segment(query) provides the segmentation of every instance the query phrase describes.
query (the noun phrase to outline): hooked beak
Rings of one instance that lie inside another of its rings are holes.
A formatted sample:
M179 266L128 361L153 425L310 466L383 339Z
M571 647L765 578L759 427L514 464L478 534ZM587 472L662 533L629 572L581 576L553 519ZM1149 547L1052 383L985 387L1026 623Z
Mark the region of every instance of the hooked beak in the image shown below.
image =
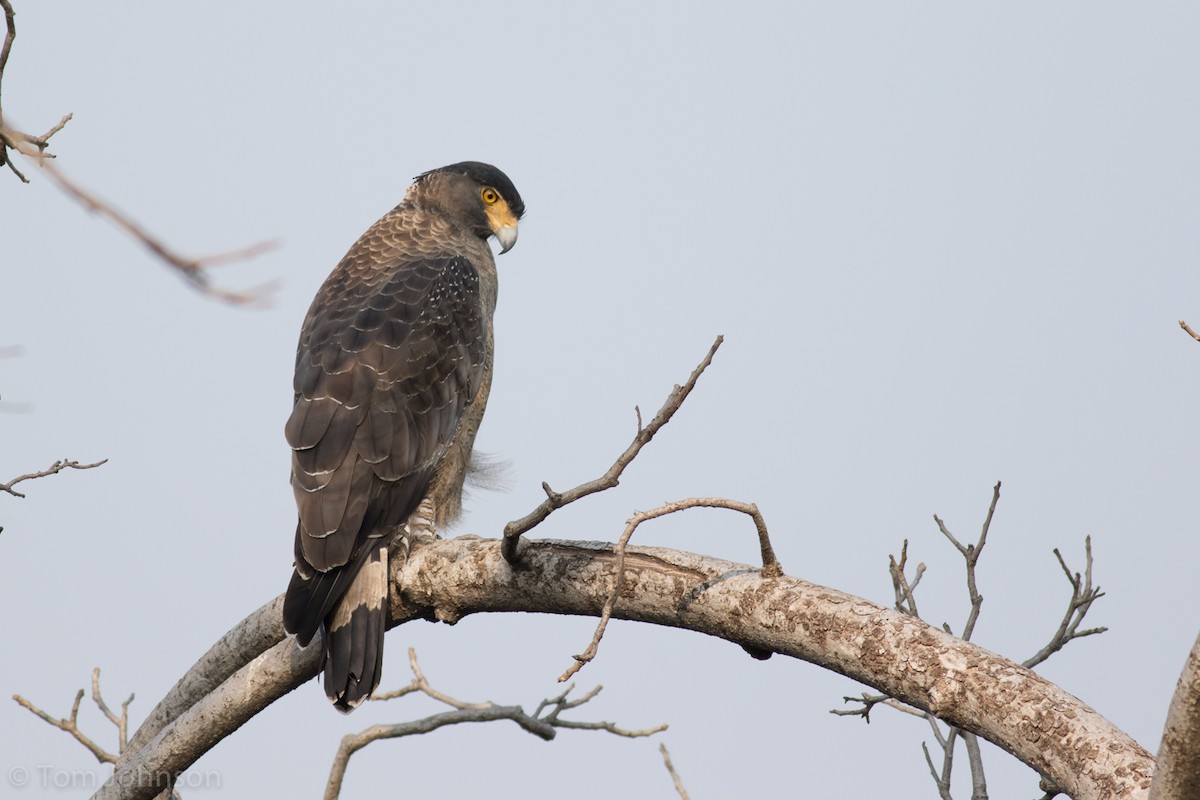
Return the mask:
M515 245L518 237L518 219L512 212L506 201L501 198L494 204L487 207L485 211L490 227L501 247L501 254L505 253Z
M516 223L509 225L503 225L496 228L494 232L497 240L501 246L500 254L507 253L516 243L518 238L518 229Z

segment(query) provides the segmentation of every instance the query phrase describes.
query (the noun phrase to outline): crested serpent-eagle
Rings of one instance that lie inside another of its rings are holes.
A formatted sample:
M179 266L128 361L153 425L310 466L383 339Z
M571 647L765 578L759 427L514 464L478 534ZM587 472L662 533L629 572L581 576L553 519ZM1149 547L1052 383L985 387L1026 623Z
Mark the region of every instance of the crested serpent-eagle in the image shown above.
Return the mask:
M407 553L407 537L413 530L444 527L460 514L463 482L490 388L493 357L492 319L497 297L497 269L487 239L494 234L504 253L514 245L524 205L510 179L497 168L480 162L461 162L416 177L402 202L364 233L327 278L310 307L301 330L295 363L294 408L284 430L292 451L292 484L299 516L295 539L295 570L284 601L284 625L304 645L321 632L325 692L338 710L351 711L379 685L388 608L388 560Z

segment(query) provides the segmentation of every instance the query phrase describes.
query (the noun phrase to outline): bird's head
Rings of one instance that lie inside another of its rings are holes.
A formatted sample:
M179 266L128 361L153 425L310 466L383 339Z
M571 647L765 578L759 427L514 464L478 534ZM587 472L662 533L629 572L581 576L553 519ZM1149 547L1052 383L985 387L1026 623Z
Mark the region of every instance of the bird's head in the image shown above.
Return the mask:
M501 247L501 253L507 252L515 245L518 235L518 222L525 212L524 203L510 179L498 168L482 162L467 161L439 168L422 174L415 179L410 195L420 203L439 207L454 217L467 223L476 234L485 239L494 234Z

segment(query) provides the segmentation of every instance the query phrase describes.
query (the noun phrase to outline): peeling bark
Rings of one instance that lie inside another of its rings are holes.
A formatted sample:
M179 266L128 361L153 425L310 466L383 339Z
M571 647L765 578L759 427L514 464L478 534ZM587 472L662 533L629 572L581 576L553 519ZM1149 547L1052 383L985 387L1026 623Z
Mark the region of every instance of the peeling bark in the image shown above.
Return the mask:
M725 639L750 649L787 655L831 669L988 739L1057 783L1074 799L1147 798L1154 761L1143 748L1081 701L1027 669L910 617L847 594L790 577L764 578L756 568L673 550L635 547L627 552L622 590L614 611L614 617L693 630ZM601 612L616 569L611 544L529 541L522 545L518 567L504 561L497 541L466 537L421 545L393 571L392 626L423 617L453 622L471 613L520 611L597 616ZM198 700L194 692L172 691L168 711L157 711L133 740L147 744L129 748L113 777L94 796L101 798L147 798L155 796L158 777L178 773L276 699L317 674L320 648L300 649L281 635L269 649L242 629L264 632L278 615L278 606L269 603L221 640L246 642L237 658L204 658L204 681L183 677L176 688L210 683L226 671L220 686Z

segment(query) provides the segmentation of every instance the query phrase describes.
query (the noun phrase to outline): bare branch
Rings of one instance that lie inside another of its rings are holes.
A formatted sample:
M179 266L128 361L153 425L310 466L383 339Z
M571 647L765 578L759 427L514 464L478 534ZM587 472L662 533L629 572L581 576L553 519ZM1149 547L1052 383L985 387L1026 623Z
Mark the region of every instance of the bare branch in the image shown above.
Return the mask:
M37 160L47 176L62 190L90 211L99 214L140 242L156 256L178 272L191 286L206 295L231 304L261 306L268 304L270 295L278 288L274 281L243 291L224 290L214 286L207 270L213 266L255 257L278 247L278 241L272 240L259 242L241 249L192 259L179 253L151 234L130 217L111 204L101 199L70 179L53 164L41 158L40 154L32 154L18 147L23 154Z
M78 726L78 715L85 692L82 688L76 694L69 717L61 719L55 719L20 695L13 695L13 700L52 726L69 733L95 756L100 763L117 764L121 752L125 749L128 720L128 707L135 697L131 695L121 706L121 716L114 714L103 700L99 686L100 670L97 666L93 671L91 679L92 698L98 708L117 729L118 735L118 752L114 754L107 751L82 732Z
M212 267L235 261L248 260L276 248L279 244L276 240L263 241L240 249L195 258L186 256L174 250L114 205L102 199L70 178L49 160L55 156L46 151L49 138L60 130L73 115L68 114L45 134L35 137L0 125L0 149L15 150L38 164L49 179L65 193L89 211L98 214L135 239L184 278L193 288L210 297L232 304L258 306L268 305L271 294L277 289L277 282L270 282L242 291L225 290L214 285L208 271ZM15 166L10 155L7 166L24 182L29 181Z
M941 533L951 542L964 558L966 567L966 577L970 606L970 610L961 638L969 641L978 618L983 600L977 589L976 576L976 566L986 542L987 535L993 518L1000 494L1001 482L998 481L994 486L992 499L977 542L971 545L963 545L955 538L936 514L933 517Z
M1148 800L1177 800L1200 797L1200 637L1198 637L1184 664L1169 709L1158 753L1157 763Z
M68 113L58 123L39 138L5 126L2 106L0 106L0 165L6 164L16 177L24 183L29 182L26 176L17 168L8 152L10 150L16 150L23 153L36 152L38 159L53 158L52 154L45 152L50 138L64 127L71 117ZM5 72L16 34L15 13L10 0L0 0L0 7L4 12L6 31L3 43L0 47L0 93L1 91ZM34 151L27 151L28 145L33 145Z
M99 682L100 676L100 667L94 667L91 683L92 691L92 698L98 708L105 716L118 730L118 754L124 752L127 744L128 718L128 707L133 701L135 696L133 692L121 705L121 713L119 717L112 712L102 698Z
M1179 324L1182 329L1192 337L1195 341L1200 341L1200 335L1195 331L1183 320L1179 320Z
M517 550L520 536L542 522L555 510L591 494L618 486L622 472L640 451L671 418L691 392L700 376L710 364L714 355L723 342L723 336L718 336L704 358L691 374L683 386L675 386L663 406L647 426L642 428L640 410L638 410L638 430L632 442L608 470L601 477L562 493L553 492L547 484L543 483L547 498L528 515L508 523L504 529L503 552L505 559L510 563L516 563L519 557Z
M1104 594L1092 584L1092 556L1089 536L1085 541L1087 556L1087 564L1083 575L1071 572L1058 550L1054 552L1073 590L1070 602L1057 631L1047 646L1021 665L1027 668L1036 666L1073 639L1102 632L1105 628L1078 630L1079 625L1094 601ZM953 748L960 735L966 747L972 779L972 800L988 800L984 766L977 737L968 730L951 726L947 734L943 735L934 715L926 713L926 717L943 752L943 763L940 771L935 767L927 745L922 744L924 755L942 797L950 797L950 775L953 763ZM966 545L960 542L936 514L934 518L940 532L964 558L970 610L961 638L969 640L977 622L983 599L977 588L976 567L986 541L999 499L1001 483L997 482L993 490L993 495L977 541ZM896 610L917 617L914 588L924 573L924 564L918 565L915 577L910 585L906 575L907 543L906 539L902 545L900 559L889 556L889 573L892 578ZM862 698L842 698L846 703L860 703L859 708L835 709L830 712L840 716L862 716L868 723L870 711L879 703L896 707L888 696L863 693ZM1043 789L1050 797L1055 784L1043 782ZM943 624L943 629L951 634L950 625Z
M110 203L103 200L66 176L49 159L56 157L47 150L50 138L63 129L73 114L66 114L42 136L30 135L7 125L0 106L0 165L5 164L25 184L29 179L17 168L9 151L16 151L35 162L55 185L91 212L99 214L139 241L155 255L179 273L194 288L206 295L232 304L249 305L264 305L275 288L275 283L270 283L241 292L225 290L214 286L207 271L211 267L228 262L252 258L278 246L276 241L265 241L234 251L198 258L188 258L176 252ZM6 33L0 52L0 89L16 32L13 9L10 0L0 0L5 15Z
M4 484L0 484L0 490L19 498L27 497L24 493L17 491L12 487L21 482L44 477L56 474L65 469L72 469L83 470L95 468L107 463L107 459L89 464L81 464L77 461L64 459L54 462L48 469L37 472L25 474L17 477Z
M847 703L861 703L861 708L843 709L830 709L829 713L838 716L860 716L869 724L869 715L875 706L882 704L904 713L921 718L925 718L927 714L897 701L893 698L885 695L871 694L864 692L860 697L844 696L843 701Z
M918 563L914 577L910 583L907 577L906 572L908 540L904 539L902 545L900 558L898 562L893 555L889 555L889 572L892 578L895 597L895 606L896 610L914 617L919 617L914 591L925 573L926 568L924 563Z
M978 737L969 731L963 731L962 736L968 755L968 762L972 779L972 800L988 800L987 784Z
M410 647L408 651L409 665L414 677L410 684L398 690L374 695L369 698L373 701L384 701L399 698L415 692L422 692L433 699L459 710L475 710L489 708L494 706L493 702L487 701L480 703L468 703L455 699L436 690L429 684L419 665L414 648Z
M1033 672L974 645L949 636L919 620L848 594L786 576L767 580L753 567L663 548L630 548L626 558L626 591L614 617L702 632L731 642L817 663L955 725L967 727L1056 781L1073 797L1116 797L1144 800L1154 762L1140 745L1077 698ZM528 612L595 615L611 585L615 556L609 546L556 541L527 542L522 549L522 568L514 571L501 555L499 542L465 537L421 543L405 562L393 564L390 626L413 620L454 619L481 612ZM158 732L137 748L140 730L96 800L152 798L157 788L134 780L139 775L177 774L276 699L319 673L320 647L299 648L282 632L278 597L221 640L243 642L235 657L206 659L203 679L189 672L178 684L189 687L223 681L206 695L196 696L190 688L174 691L151 727ZM1054 730L1054 736L1030 737L1030 730ZM1082 740L1098 743L1094 749L1074 746ZM264 633L277 630L274 647ZM866 642L872 657L863 658Z
M1092 577L1093 561L1090 536L1085 538L1086 567L1083 575L1071 572L1057 547L1053 552L1072 587L1072 594L1063 617L1056 631L1048 643L1034 655L1022 662L1023 666L1031 669L1046 660L1072 640L1105 632L1107 627L1101 627L1079 630L1079 626L1095 601L1104 595L1099 586L1093 586Z
M620 727L613 723L605 721L586 722L560 719L560 714L564 711L570 710L585 704L602 692L603 687L599 685L578 699L568 700L568 696L574 687L574 683L558 696L542 700L535 715L549 722L557 728L580 730L601 730L625 738L643 738L667 730L669 725L665 724L645 729L629 729ZM542 717L542 712L546 707L550 707L551 712Z
M938 788L939 796L943 800L952 800L949 793L948 784L944 788L943 780L933 763L929 750L925 742L921 742L921 746L929 771Z
M761 573L764 578L780 577L784 573L770 543L764 520L756 505L722 498L689 498L669 503L647 512L637 512L628 520L620 538L614 549L617 559L613 585L608 595L592 639L584 653L573 656L574 662L557 680L563 683L594 658L611 616L624 579L625 552L633 533L641 523L663 516L693 508L722 508L748 514L753 520L759 537L760 551L763 562Z
M15 13L10 0L0 0L0 7L4 12L6 31L3 43L0 47L0 101L2 101L2 86L4 74L16 34ZM4 163L5 157L4 148L0 147L0 164ZM0 104L0 128L3 128L3 121L2 104Z
M673 764L668 750L665 743L660 743L659 750L663 757L664 764L672 780L677 793L682 800L689 800L689 796Z
M935 717L926 713L926 718L939 745L943 752L942 768L940 772L936 770L926 744L922 741L922 747L928 767L938 789L939 797L943 800L953 800L950 790L954 753L959 730L951 726L947 735L943 735Z
M344 736L333 761L324 796L325 800L335 800L339 796L350 757L359 750L376 741L426 733L453 724L493 721L503 719L511 720L530 733L548 741L556 737L556 728L602 730L629 738L648 736L666 729L666 724L648 730L628 731L607 722L582 722L559 719L560 712L583 705L599 693L600 687L573 701L566 698L572 687L555 698L543 700L533 715L529 715L519 706L498 706L490 702L474 704L460 701L433 689L419 668L414 649L409 648L409 663L414 675L413 682L397 692L389 693L390 697L399 697L417 691L456 709L409 722L389 725L375 725L359 733ZM551 712L543 716L542 712L549 707Z

